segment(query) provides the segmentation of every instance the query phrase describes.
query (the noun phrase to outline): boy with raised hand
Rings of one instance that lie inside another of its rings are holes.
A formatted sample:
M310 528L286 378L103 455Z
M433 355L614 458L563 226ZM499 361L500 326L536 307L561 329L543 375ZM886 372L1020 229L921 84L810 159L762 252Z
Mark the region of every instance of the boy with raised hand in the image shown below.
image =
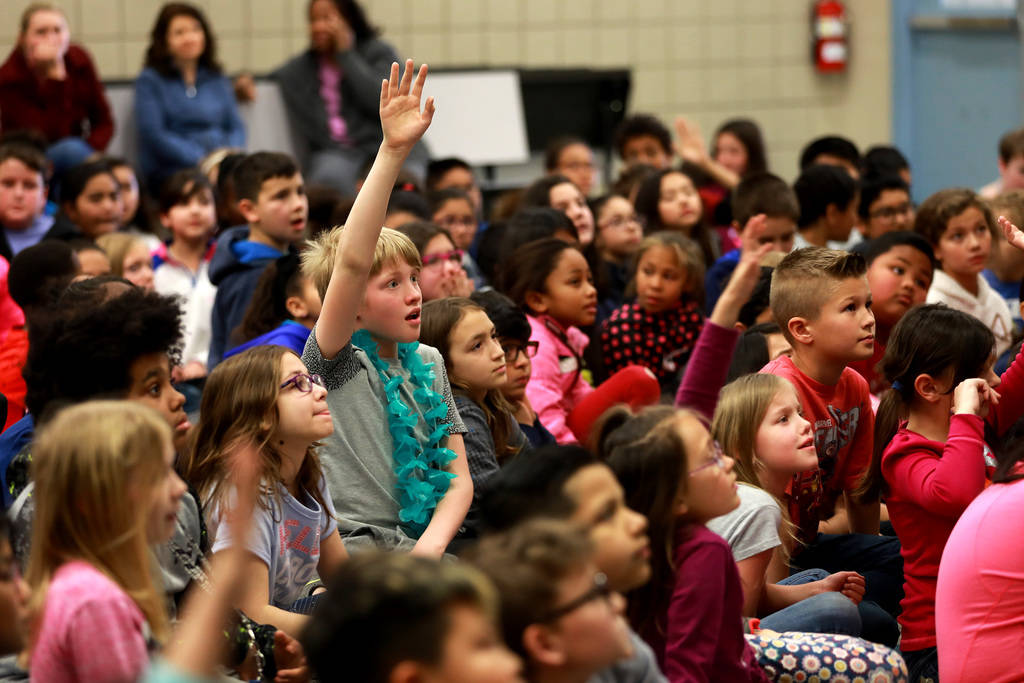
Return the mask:
M820 468L796 475L788 487L787 505L801 545L793 551L791 564L802 569L817 567L830 571L855 570L867 578L866 600L873 600L891 614L897 614L902 593L902 560L897 538L878 536L880 507L878 498L864 499L855 494L871 460L874 424L867 381L847 365L870 358L874 349L875 322L863 255L811 246L792 252L774 269L770 299L773 316L793 348L792 357L780 356L761 370L788 379L796 389L806 417L812 424ZM845 513L832 518L841 495L845 502Z
M293 159L285 154L273 152L257 152L246 157L233 169L232 176L238 199L238 208L249 225L226 231L221 235L209 265L209 280L217 289L211 321L212 332L207 367L210 371L222 359L231 332L241 322L256 284L265 267L304 240L308 211L308 204L303 179Z
M418 281L421 265L418 251L405 235L382 227L389 197L404 160L430 124L435 109L431 97L419 111L427 69L424 64L413 81L413 61L409 60L400 83L398 63L392 65L390 78L382 83L380 114L384 137L372 168L353 205L346 225L321 236L303 255L303 268L315 282L323 301L322 313L305 347L303 359L310 372L323 375L328 391L327 401L336 426L320 453L343 539L348 547L369 544L410 549L419 554L440 556L462 524L473 495L462 435L466 431L453 402L442 358L436 349L418 344L422 298Z

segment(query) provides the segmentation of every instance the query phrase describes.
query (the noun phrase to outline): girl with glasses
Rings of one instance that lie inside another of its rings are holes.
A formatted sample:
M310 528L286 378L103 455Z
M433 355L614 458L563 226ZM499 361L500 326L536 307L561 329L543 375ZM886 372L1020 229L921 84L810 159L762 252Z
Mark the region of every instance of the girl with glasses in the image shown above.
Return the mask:
M463 265L465 256L464 250L456 247L451 234L447 229L436 224L424 221L416 221L399 226L398 231L406 235L416 247L422 260L422 268L420 272L420 287L424 302L451 296L467 296L474 291L474 285Z
M228 550L233 543L226 520L234 508L236 495L231 485L230 463L234 445L247 440L257 445L260 491L255 512L254 531L246 541L248 552L244 573L245 584L236 606L259 623L271 623L292 636L298 636L308 617L290 611L296 601L305 596L305 587L319 577L330 577L348 556L337 529L334 508L314 446L334 431L323 380L317 375L311 375L293 350L280 346L259 346L219 363L207 380L201 406L202 418L184 468L187 481L198 491L209 526L212 554Z

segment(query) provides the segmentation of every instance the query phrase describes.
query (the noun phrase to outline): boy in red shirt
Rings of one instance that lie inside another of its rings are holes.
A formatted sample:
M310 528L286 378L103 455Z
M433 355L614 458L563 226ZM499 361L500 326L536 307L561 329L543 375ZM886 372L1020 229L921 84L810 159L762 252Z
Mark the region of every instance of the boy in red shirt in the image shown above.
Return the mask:
M802 546L794 549L790 563L796 568L820 568L830 572L852 570L865 575L867 587L865 600L874 601L892 615L898 614L903 580L899 541L894 537L879 537L879 498L855 495L871 460L874 425L867 382L847 365L872 357L875 327L864 258L859 254L814 247L798 249L784 258L774 271L770 299L774 317L793 349L792 357L780 356L761 370L788 379L796 389L806 417L812 423L820 468L796 475L788 487L788 508ZM836 507L841 495L846 507Z

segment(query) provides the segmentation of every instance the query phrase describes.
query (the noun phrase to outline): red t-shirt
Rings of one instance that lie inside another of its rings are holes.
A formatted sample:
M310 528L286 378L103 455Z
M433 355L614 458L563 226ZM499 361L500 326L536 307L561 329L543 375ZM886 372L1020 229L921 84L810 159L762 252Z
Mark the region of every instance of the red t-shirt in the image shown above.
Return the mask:
M793 384L804 411L804 417L811 421L819 463L819 468L795 475L787 490L788 506L792 521L797 526L799 539L806 544L815 539L820 521L833 515L836 501L842 492L855 490L863 474L870 465L873 441L874 421L867 381L852 369L845 367L837 384L830 386L818 383L799 370L788 356L781 356L766 365L761 371L785 378Z
M885 351L885 345L880 342L875 338L874 347L872 357L866 360L856 361L849 363L849 367L859 373L868 383L870 393L876 396L880 396L890 385L885 380L875 369L877 365L881 360Z

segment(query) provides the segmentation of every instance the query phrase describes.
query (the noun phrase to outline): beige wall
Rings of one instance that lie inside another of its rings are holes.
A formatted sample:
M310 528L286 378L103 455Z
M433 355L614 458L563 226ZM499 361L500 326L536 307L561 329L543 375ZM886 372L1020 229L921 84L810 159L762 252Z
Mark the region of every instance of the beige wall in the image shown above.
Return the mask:
M810 65L808 0L362 0L371 17L401 53L432 64L452 66L631 67L634 78L630 110L654 112L670 124L674 115L682 112L698 120L707 135L727 116L752 115L764 127L772 168L789 179L795 174L798 150L811 136L839 131L864 146L889 140L891 113L890 13L888 0L849 0L852 18L851 65L846 75L818 76ZM305 46L305 0L200 0L218 34L223 62L229 70L266 71ZM139 70L149 29L161 2L155 0L59 0L67 9L74 39L91 49L103 78L131 78ZM22 1L0 1L0 52L6 54L15 37Z

